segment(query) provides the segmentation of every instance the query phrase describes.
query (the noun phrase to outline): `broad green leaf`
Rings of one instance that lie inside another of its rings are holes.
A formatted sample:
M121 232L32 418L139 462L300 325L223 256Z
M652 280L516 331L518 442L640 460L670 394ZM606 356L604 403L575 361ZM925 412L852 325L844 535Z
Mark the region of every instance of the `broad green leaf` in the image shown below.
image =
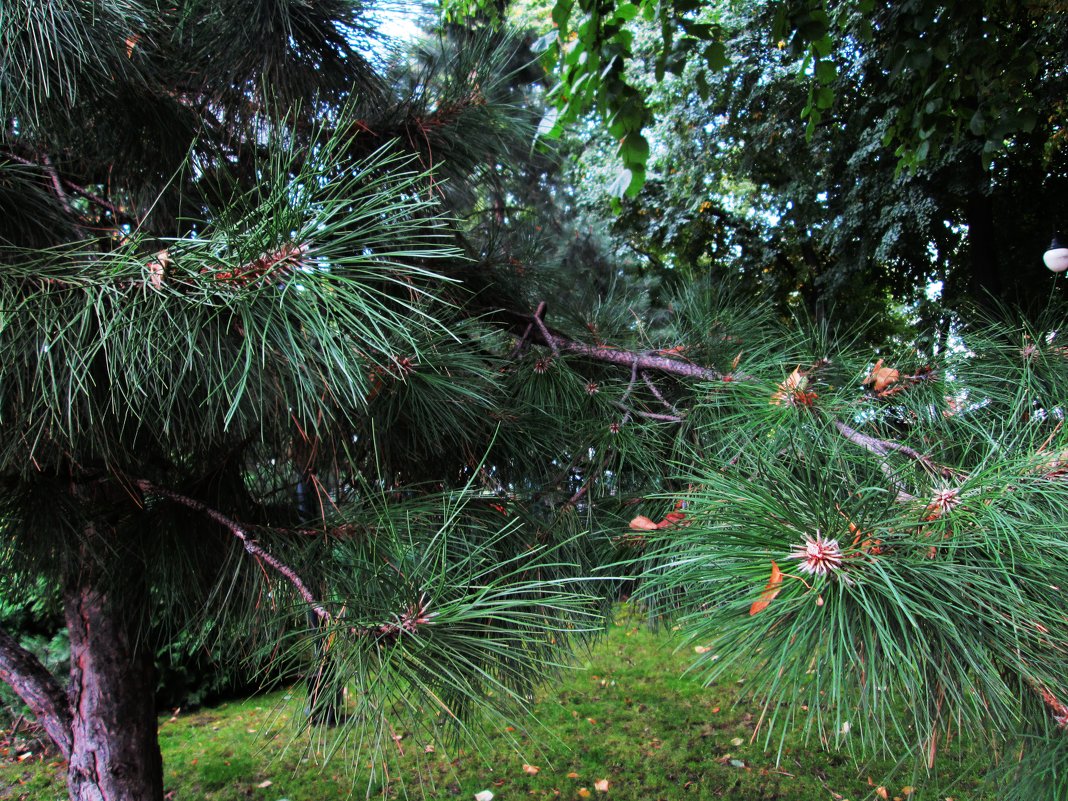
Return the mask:
M729 61L724 43L720 41L713 41L706 46L703 52L704 59L709 69L714 71L718 71L724 69L728 65Z
M614 198L622 198L625 194L632 181L633 175L631 170L624 168L619 171L607 188L608 194Z
M559 138L562 132L562 125L559 124L560 110L554 107L550 107L540 122L537 129L536 136L543 138L554 139Z
M648 161L650 150L648 141L640 132L636 131L630 133L625 137L620 146L620 152L625 164L631 167L635 165L643 165Z

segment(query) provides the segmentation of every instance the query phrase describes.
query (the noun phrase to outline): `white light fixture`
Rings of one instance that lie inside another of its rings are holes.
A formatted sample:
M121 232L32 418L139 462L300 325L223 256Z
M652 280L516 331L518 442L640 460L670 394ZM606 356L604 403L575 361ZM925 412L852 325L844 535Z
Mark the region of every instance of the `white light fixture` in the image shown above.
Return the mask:
M1056 273L1060 273L1068 270L1068 248L1061 243L1055 234L1048 250L1043 255L1043 261L1048 269Z

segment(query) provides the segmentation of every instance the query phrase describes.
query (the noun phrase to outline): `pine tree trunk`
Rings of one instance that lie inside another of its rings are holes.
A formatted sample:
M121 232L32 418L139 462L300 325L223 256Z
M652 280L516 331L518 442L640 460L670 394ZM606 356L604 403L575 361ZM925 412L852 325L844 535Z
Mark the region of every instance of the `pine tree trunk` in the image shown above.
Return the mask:
M162 761L158 743L154 696L155 688L152 652L141 644L139 634L148 604L144 593L123 592L121 602L107 596L84 579L70 583L66 591L65 610L71 645L71 670L69 691L71 714L71 750L68 773L68 790L71 801L163 801Z

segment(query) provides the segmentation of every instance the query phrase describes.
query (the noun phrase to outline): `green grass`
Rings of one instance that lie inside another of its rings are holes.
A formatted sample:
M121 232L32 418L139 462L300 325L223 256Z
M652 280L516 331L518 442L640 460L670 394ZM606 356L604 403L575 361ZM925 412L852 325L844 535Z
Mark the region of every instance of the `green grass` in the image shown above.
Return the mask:
M160 731L167 790L174 801L318 801L366 794L435 799L472 799L479 791L490 790L497 801L525 799L600 799L604 801L655 801L659 799L702 799L834 801L876 798L875 789L883 785L889 799L908 801L974 801L996 797L979 786L982 772L990 766L987 753L972 758L982 763L966 771L967 752L947 755L940 776L915 775L886 761L858 765L845 756L826 753L798 736L787 740L780 760L763 750L763 736L752 741L760 709L736 702L743 685L736 679L706 688L682 673L693 658L693 650L673 651L670 633L653 634L626 613L580 665L542 693L533 710L537 721L529 731L492 735L477 754L467 750L426 752L427 744L400 732L387 781L380 769L371 783L365 765L353 766L343 753L325 765L309 737L293 737L292 716L302 713L300 692L265 695L196 712L161 718ZM61 765L36 756L19 762L0 757L0 800L53 801L66 798ZM601 780L608 780L607 792L596 788ZM539 768L536 773L524 771L524 764Z

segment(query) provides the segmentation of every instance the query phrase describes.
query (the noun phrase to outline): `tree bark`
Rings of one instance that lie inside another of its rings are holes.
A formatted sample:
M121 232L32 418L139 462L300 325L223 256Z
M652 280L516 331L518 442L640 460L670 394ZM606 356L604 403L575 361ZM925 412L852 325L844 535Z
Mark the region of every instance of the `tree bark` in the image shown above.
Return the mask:
M970 288L977 301L984 305L991 300L1000 298L1004 288L999 266L997 240L994 221L993 201L990 195L980 188L975 188L968 198L966 209L968 232L968 244L971 268Z
M18 642L4 630L0 628L0 680L9 685L23 702L28 706L38 722L50 737L64 758L68 758L71 750L70 713L65 693L59 683L34 655L20 646Z
M128 586L119 593L106 593L84 576L68 585L65 594L65 615L70 634L71 652L70 686L71 746L68 768L68 790L71 801L163 801L162 760L158 743L153 654L140 640L147 602L144 591L139 594Z

